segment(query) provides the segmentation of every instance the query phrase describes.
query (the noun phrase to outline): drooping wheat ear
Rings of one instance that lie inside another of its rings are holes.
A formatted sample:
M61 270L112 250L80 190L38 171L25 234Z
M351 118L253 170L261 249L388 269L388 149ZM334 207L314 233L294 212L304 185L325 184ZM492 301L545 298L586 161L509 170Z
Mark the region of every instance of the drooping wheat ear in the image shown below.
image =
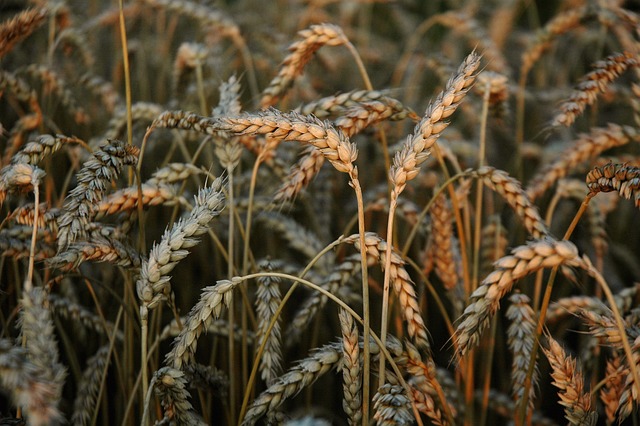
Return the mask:
M37 227L50 230L53 232L57 232L57 217L61 214L62 210L58 208L51 208L45 203L39 203L38 220ZM32 226L34 225L35 217L35 208L33 203L28 203L16 208L7 215L6 220L9 220L21 225Z
M118 213L135 211L138 205L140 193L137 186L133 186L118 190L104 198L97 204L95 215L95 219L98 220L108 215L112 215ZM147 206L165 205L170 206L175 205L180 199L175 188L166 184L145 182L141 185L142 205Z
M407 360L406 370L410 377L412 396L416 403L418 410L426 414L433 424L443 426L449 423L444 418L441 407L447 403L447 413L455 413L455 409L448 403L443 390L436 376L436 368L432 358L428 357L424 362L419 352L416 347L406 340L404 343Z
M136 164L139 152L138 148L118 140L113 140L103 144L93 155L93 158L84 163L83 167L77 174L77 186L69 192L64 204L64 213L58 218L58 249L62 250L79 238L85 237L87 226L94 216L97 204L103 197L112 180L118 176L123 166Z
M593 64L593 70L584 76L578 84L569 98L559 106L560 112L552 119L552 126L570 126L582 113L587 105L593 104L596 100L598 95L605 92L609 84L613 81L628 68L637 67L639 63L637 55L628 52L624 52L608 56L608 57Z
M635 206L640 208L640 168L627 166L624 164L616 164L610 163L602 167L596 167L587 174L586 181L590 194L594 195L600 192L606 192L617 191L622 198L634 200Z
M185 372L168 367L163 367L155 372L153 379L156 391L161 398L165 416L169 419L170 424L175 424L179 426L187 426L194 425L203 426L206 424L194 413L192 404L188 401L189 397L189 393L187 389L187 380Z
M8 193L21 192L26 192L32 190L33 186L39 184L45 176L44 170L32 165L21 163L13 164L3 167L0 171L0 207L4 202Z
M193 76L193 70L203 65L209 53L206 46L202 43L188 42L182 42L178 48L173 65L173 80L172 85L173 91L173 96L179 99L186 89L187 80L190 72Z
M147 261L143 262L136 286L138 296L146 309L153 309L162 301L167 299L171 293L170 278L169 274L178 263L188 255L188 249L199 243L198 237L208 230L208 225L223 209L225 200L222 189L224 182L222 178L218 178L209 186L200 190L194 201L194 207L187 218L182 218L170 228L166 230L160 242L155 244L151 250Z
M526 381L530 361L534 347L537 343L535 339L536 333L536 317L535 313L530 305L531 301L525 294L515 293L509 299L511 304L507 310L506 315L510 322L507 333L509 348L513 356L511 376L512 384L512 395L515 401L520 401L527 390L524 386ZM537 386L539 372L536 364L531 380L531 384L529 391L528 405L530 410L534 410L535 394L535 390Z
M360 351L358 334L358 329L349 313L343 309L340 309L339 316L342 333L342 351L343 359L342 366L343 388L344 395L342 405L344 410L348 417L348 422L350 426L360 425L362 417L362 399L361 390L362 384L360 358Z
M526 191L529 198L533 200L540 196L550 187L560 179L568 175L578 166L589 160L597 157L603 152L611 148L624 145L632 141L637 141L639 137L638 133L634 128L610 123L606 128L593 128L590 133L581 135L561 153L557 155L556 160L550 163L534 176L530 182Z
M66 111L77 124L84 124L89 122L89 115L85 112L83 108L76 103L76 98L70 90L64 79L47 66L36 64L31 64L25 68L25 72L33 79L39 80L42 85L42 91L46 94L53 94L58 101L64 111Z
M614 351L611 358L607 360L605 376L606 381L603 387L600 391L600 398L603 404L606 417L607 425L613 425L615 421L617 412L624 387L624 380L628 372L622 364L622 360Z
M90 94L97 98L108 114L111 115L123 102L118 92L114 87L112 83L103 79L102 77L93 74L89 72L82 75L78 80L78 84L88 90Z
M30 359L27 349L19 346L15 346L7 339L0 339L0 385L12 399L14 405L23 409L30 425L39 426L51 425L62 419L58 409L51 405L51 401L58 398L61 390L48 380L48 369L34 363Z
M308 328L311 321L315 316L325 305L328 299L326 296L319 292L313 292L309 297L302 302L301 306L296 312L290 322L290 326L286 332L288 345L294 344L298 342L301 336ZM328 277L320 286L335 295L360 269L360 257L357 253L344 259L341 263L334 267Z
M260 361L260 367L261 378L266 382L267 386L271 385L277 377L281 374L282 368L282 349L281 318L277 319L270 333L266 334L270 323L277 311L281 300L281 294L279 286L281 281L280 278L266 276L257 278L258 283L258 287L256 291L256 317L259 322L257 331L258 345L261 345L266 338L267 340L266 346ZM266 260L259 265L261 271L268 272L272 272L280 268L276 262Z
M117 340L122 340L123 334L119 331L114 330L114 324L104 320L83 306L73 302L67 298L53 294L47 294L47 301L51 310L57 317L65 319L75 324L78 324L85 328L101 334L107 336L114 334Z
M305 116L295 113L284 113L271 109L261 113L236 117L225 117L216 119L200 116L182 111L168 111L163 113L155 119L151 127L181 128L187 130L193 130L208 134L223 132L240 135L251 134L264 134L275 140L290 141L297 141L309 144L321 151L325 158L331 162L338 171L354 174L356 170L354 163L357 157L357 149L342 132L338 131L328 122L321 121L313 117Z
M180 183L192 176L203 173L203 170L193 164L185 163L170 163L152 173L152 177L145 182L151 184L169 184Z
M570 425L586 425L595 426L597 419L597 414L591 406L591 401L589 393L584 393L584 383L582 372L578 369L576 360L566 354L564 350L558 342L548 334L548 348L542 348L552 368L553 385L559 389L560 404L565 407L565 417L569 422Z
M408 425L412 424L415 420L411 410L411 402L409 398L405 393L404 389L399 385L394 385L387 383L381 387L373 397L375 414L374 417L378 426L391 426Z
M11 160L12 164L24 163L25 164L37 165L41 161L47 156L55 152L65 144L74 143L83 143L80 139L73 137L69 137L62 135L58 135L54 136L50 135L41 135L32 140L31 140L25 144L21 150L14 154Z
M521 75L526 76L545 51L550 47L555 38L570 31L575 28L581 25L582 21L586 19L592 13L590 8L586 6L575 8L571 8L554 16L542 29L538 31L533 41L528 48L522 55Z
M432 221L432 235L433 241L431 245L431 252L433 259L436 272L440 278L445 289L450 290L454 289L458 284L460 279L453 249L453 226L452 222L453 214L447 199L442 192L434 201L430 210L430 214Z
M515 281L541 269L554 267L562 265L571 266L577 266L582 264L582 260L578 256L578 251L575 245L568 241L558 241L546 236L545 238L531 241L512 250L511 254L500 259L496 262L494 271L485 278L481 284L473 293L470 298L469 303L461 317L455 335L458 347L457 356L462 357L473 347L479 343L481 333L489 324L491 318L499 308L500 301L506 293L510 291Z
M215 391L219 395L222 400L226 399L228 395L229 379L226 373L214 367L197 363L195 363L186 367L184 371L190 386L203 389L210 389Z
M536 206L531 201L521 186L518 180L510 176L506 172L488 166L484 166L471 173L482 181L485 185L496 192L501 195L523 221L526 229L532 237L537 239L546 236L550 235L548 228L541 217Z
M213 319L208 325L205 333L207 333L223 337L227 337L229 333L229 325L227 319ZM180 318L180 327L175 319L165 326L159 336L159 340L164 340L170 337L177 337L183 329L182 324L188 320L187 316L186 316ZM234 325L234 337L240 342L244 337L248 345L253 345L255 337L254 331L247 330L245 335L242 334L242 328L238 325Z
M342 343L338 342L323 346L314 350L309 357L302 360L293 367L286 373L278 378L275 383L257 397L252 403L242 421L242 425L253 425L262 416L278 407L287 399L291 398L296 395L304 388L312 384L322 375L333 369L342 367L343 360L342 351Z
M54 333L54 326L50 311L46 305L46 297L42 288L34 288L29 292L25 292L22 298L22 310L19 323L23 340L28 353L28 360L35 365L40 372L40 380L48 384L48 397L40 402L42 406L36 409L40 416L48 419L45 424L54 423L61 418L57 407L60 401L67 372L65 368L59 361L58 348Z
M493 215L488 218L487 223L483 228L481 232L481 259L480 263L481 269L481 278L491 272L493 264L499 259L505 255L509 243L506 228L502 225L501 220L499 215Z
M323 46L337 46L345 44L349 42L346 36L340 27L330 24L321 24L319 25L314 25L307 29L302 30L298 34L301 40L294 42L289 48L290 54L283 60L278 75L272 79L267 88L263 90L260 105L264 108L275 105L278 101L292 85L296 77L302 74L304 68L313 56L313 54Z
M78 389L74 403L74 407L73 414L71 418L71 424L78 425L86 425L90 424L94 411L99 409L97 398L101 382L104 372L108 367L110 354L109 345L101 347L87 362L87 365L78 384Z
M213 111L213 117L221 117L231 115L235 116L241 113L240 93L241 87L235 75L233 75L225 82L220 85L220 99L218 104ZM239 163L243 151L241 143L237 137L231 138L215 138L216 145L215 152L222 165L230 174Z
M603 343L611 346L617 350L623 350L622 341L622 337L618 328L612 312L609 308L603 305L596 312L588 310L583 310L579 311L580 316L582 317L589 326L590 332L590 336L597 338L601 338ZM631 330L627 333L632 336Z
M430 346L427 329L420 311L414 284L404 266L405 263L397 252L392 247L389 273L390 277L390 282L400 302L401 312L403 317L407 323L407 329L409 335L420 349L428 350ZM369 264L373 264L377 262L384 268L386 257L387 242L374 233L368 232L365 235L365 241ZM346 238L343 242L354 244L356 248L360 249L359 237L357 234Z
M198 302L190 312L182 330L178 336L174 341L172 350L166 355L165 364L177 369L182 369L187 365L193 362L193 358L197 348L197 341L201 334L206 330L213 320L219 317L222 312L223 304L227 307L230 305L235 287L244 280L238 278L234 278L230 280L219 280L215 286L205 287Z
M87 241L80 241L72 243L62 252L59 253L54 257L48 260L48 265L66 271L77 269L83 263L87 261L106 262L125 268L133 269L136 271L140 268L142 261L140 253L128 244L115 238L104 236L96 236Z
M293 200L301 190L308 186L313 178L318 174L324 163L324 157L322 153L313 146L307 146L302 152L300 159L291 168L283 183L274 196L274 201L286 203Z
M576 314L582 310L604 315L610 313L610 309L598 298L590 296L574 296L558 299L547 312L547 322L553 322L558 320L567 315ZM613 296L619 311L623 314L629 311L634 307L638 305L640 293L640 284L636 283L633 287L625 288Z
M431 148L438 138L443 130L450 124L446 119L452 115L472 85L475 79L475 73L480 63L480 56L473 51L463 62L458 69L457 73L452 76L447 83L444 91L440 93L436 99L429 104L422 119L416 126L412 135L407 138L401 150L396 154L389 174L391 182L394 186L393 192L396 199L404 189L408 181L416 177L419 172L419 166L429 157Z
M33 225L29 226L13 226L8 229L0 229L0 252L3 256L7 256L19 259L30 255L30 246L32 238ZM35 260L40 261L52 257L56 254L55 243L55 235L48 230L38 230L37 235Z
M29 36L43 24L49 12L46 8L33 8L24 11L16 15L9 20L0 24L0 59L12 50L13 46Z

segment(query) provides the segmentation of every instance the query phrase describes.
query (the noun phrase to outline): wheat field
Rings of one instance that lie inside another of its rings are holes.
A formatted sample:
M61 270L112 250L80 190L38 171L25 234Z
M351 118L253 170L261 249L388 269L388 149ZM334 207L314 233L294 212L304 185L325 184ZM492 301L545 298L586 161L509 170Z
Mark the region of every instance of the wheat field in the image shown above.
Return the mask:
M640 148L640 6L633 0L474 1L470 0L214 0L0 0L0 424L15 425L467 425L640 425Z

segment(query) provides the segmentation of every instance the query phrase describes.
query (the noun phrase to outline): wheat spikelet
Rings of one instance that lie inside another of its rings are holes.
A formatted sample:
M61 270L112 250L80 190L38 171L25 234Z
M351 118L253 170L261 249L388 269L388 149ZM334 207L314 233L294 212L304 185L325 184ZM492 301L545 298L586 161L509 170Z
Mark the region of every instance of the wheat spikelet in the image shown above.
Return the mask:
M413 282L404 267L404 262L398 253L392 247L391 256L391 264L389 272L390 282L399 300L402 315L407 323L408 334L419 348L429 350L429 342L427 329L421 314ZM381 266L385 265L387 242L374 233L369 232L365 234L365 241L368 258L368 263L372 264L377 261ZM357 249L360 249L359 237L357 234L346 238L343 242L354 244Z
M49 12L46 8L33 8L24 11L16 15L9 20L0 24L0 58L10 52L15 44L26 38L41 26L45 21Z
M54 327L50 312L46 305L46 297L42 288L34 288L29 292L25 292L22 298L22 309L19 324L28 354L28 360L36 366L40 372L40 379L48 385L48 397L40 402L41 406L36 409L47 422L42 424L54 423L61 418L57 407L60 401L67 371L59 361L57 344L54 334Z
M63 207L65 212L58 218L58 246L59 250L66 248L70 244L78 239L86 236L86 227L95 214L96 205L102 198L112 180L116 178L124 165L135 165L140 149L117 140L114 140L104 144L93 154L93 158L84 163L83 167L77 174L77 186L68 194Z
M435 101L431 102L427 108L424 117L416 126L412 135L407 138L401 150L395 156L389 175L391 181L394 186L393 193L397 194L395 198L402 192L408 181L416 177L419 172L419 166L430 156L430 149L437 140L441 133L448 125L446 119L452 115L472 85L475 79L475 74L480 62L480 56L474 52L467 56L454 75L449 79L443 92L439 94Z
M281 372L282 368L282 346L281 321L279 317L268 335L266 333L271 321L277 310L281 300L281 295L279 284L281 281L278 277L258 277L258 287L256 291L256 315L259 322L256 336L258 339L258 345L262 345L263 341L267 338L267 342L263 354L260 360L260 368L261 378L266 382L267 386L271 385ZM268 272L272 272L279 268L277 263L266 260L259 265L261 271Z
M290 54L283 60L278 75L272 79L267 88L263 90L260 105L264 108L275 105L278 101L291 86L296 77L302 74L304 68L317 50L324 46L337 46L349 43L347 38L340 27L330 24L322 24L320 25L314 25L307 29L300 31L297 35L302 39L292 44L289 48Z
M411 403L401 386L388 383L381 387L373 397L375 414L374 417L378 426L384 426L407 425L413 424L414 418L411 409Z
M511 254L500 259L496 262L493 272L484 279L479 287L474 291L464 312L460 318L455 335L457 343L457 354L460 358L479 342L482 331L489 325L490 319L499 308L500 301L505 294L510 291L515 281L527 275L543 268L549 268L562 265L575 266L582 264L577 248L570 241L558 241L547 237L542 239L529 242L512 250Z
M593 128L590 133L581 135L561 153L557 155L556 160L550 163L534 176L530 182L526 191L528 197L533 200L541 195L556 182L570 173L577 167L590 159L596 158L603 152L611 148L625 145L631 141L638 141L638 132L630 126L622 126L610 123L606 128Z
M73 137L69 137L62 135L58 135L54 136L50 135L41 135L26 143L21 150L14 154L11 159L12 164L24 163L25 164L36 165L46 157L57 151L59 149L65 144L72 143L83 143L80 139Z
M612 312L608 307L603 306L596 312L588 310L581 310L579 314L589 326L591 336L602 339L605 344L611 346L617 350L622 350L622 337L618 328ZM626 333L632 335L631 330Z
M380 100L362 102L347 109L334 121L335 126L344 132L347 136L352 137L366 128L374 124L387 120L401 120L410 114L403 110L402 104L390 98L383 98ZM411 117L417 117L414 113Z
M484 166L477 170L472 172L472 174L482 180L484 184L501 195L523 221L525 227L533 238L539 238L550 235L548 230L536 207L530 200L518 181L514 178L509 176L506 172L488 166Z
M605 377L606 381L604 386L600 391L600 399L603 404L606 417L607 425L611 425L614 424L621 396L623 391L624 381L627 372L622 364L621 359L614 351L613 353L613 357L607 360Z
M141 255L134 248L127 244L114 238L103 236L94 236L88 241L75 242L70 244L67 249L48 260L48 264L53 267L66 271L77 269L83 263L87 261L106 262L125 268L130 268L136 270L140 267L142 262Z
M592 409L589 393L584 393L584 383L582 373L577 367L576 360L566 354L564 350L557 341L550 336L547 336L548 342L548 348L543 347L543 351L548 359L552 369L551 375L554 380L553 383L559 390L560 404L565 407L565 417L571 425L590 425L595 426L597 419L597 413Z
M219 215L224 206L224 196L222 192L223 180L219 177L208 187L201 189L195 199L195 207L187 218L183 218L166 230L160 242L154 245L149 255L149 259L142 264L139 278L136 284L137 293L145 309L153 309L170 295L171 291L169 274L180 260L184 259L188 254L188 249L199 243L198 237L207 231L209 222Z
M430 214L432 221L432 234L433 242L431 246L431 251L436 272L440 278L445 289L450 290L454 289L459 283L459 276L453 250L453 226L451 221L453 214L446 198L444 194L440 194L434 201L430 210Z
M358 333L358 329L349 313L340 308L339 315L340 323L342 331L342 345L343 359L342 366L343 388L344 397L342 405L344 410L348 417L349 425L353 426L361 424L362 414L362 399L361 390L362 384L360 359L360 353Z
M427 358L424 363L417 349L410 343L405 341L405 351L407 358L407 373L410 374L410 380L412 396L416 403L418 410L426 414L434 425L438 425L443 426L447 424L443 417L441 409L436 404L434 398L438 397L444 399L439 401L442 404L448 404L441 387L437 379L436 374L435 364L431 358ZM455 409L449 405L449 410L455 413Z
M275 201L287 202L293 200L300 191L309 185L311 181L319 172L324 162L324 157L322 153L313 146L307 146L303 151L300 158L290 170L284 182L277 191L274 197Z
M531 387L527 390L524 386L528 372L529 364L534 346L538 343L535 341L536 319L536 315L530 305L530 300L525 294L514 293L509 299L511 304L507 310L506 315L510 322L508 329L508 344L513 356L511 375L512 387L512 395L515 401L519 401L523 398L525 390L529 392L528 405L530 411L534 409L535 395L535 391L539 374L537 364L531 377Z
M73 414L71 418L71 423L75 425L89 425L94 411L100 409L97 400L99 389L104 372L108 367L110 355L109 344L100 348L88 361L79 383L75 400Z
M37 226L40 228L47 229L53 232L57 232L57 217L62 213L61 209L49 207L46 203L39 203L38 220ZM17 224L29 226L33 226L35 218L35 209L33 203L28 203L16 208L7 215L6 220L10 220Z
M191 364L197 348L197 341L203 331L206 331L208 327L214 319L219 317L222 312L223 304L228 307L231 302L233 294L233 289L243 280L236 278L231 280L224 280L218 281L216 285L203 288L199 302L194 306L190 312L182 330L174 342L172 350L166 356L165 363L175 369L183 369L185 365Z
M552 119L552 126L570 126L582 113L587 105L591 105L596 101L598 94L605 92L609 84L613 81L628 68L638 66L638 58L634 55L628 52L624 52L609 56L606 58L593 64L594 69L582 78L569 98L561 104L559 113Z

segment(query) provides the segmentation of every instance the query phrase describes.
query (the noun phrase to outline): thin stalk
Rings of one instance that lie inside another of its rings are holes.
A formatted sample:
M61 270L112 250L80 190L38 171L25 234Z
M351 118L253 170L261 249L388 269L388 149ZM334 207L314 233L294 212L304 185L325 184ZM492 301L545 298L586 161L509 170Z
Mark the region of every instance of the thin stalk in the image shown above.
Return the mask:
M391 258L394 224L395 214L397 206L397 192L392 190L389 208L386 239L387 241L385 256L384 273L382 310L381 317L381 327L380 336L383 345L386 345L386 339L388 324L388 312L390 285L390 280ZM379 377L378 388L381 388L385 383L385 361L384 357L380 357L379 362Z
M39 215L39 202L40 196L39 185L36 181L33 185L34 191L34 220L31 241L30 246L29 259L27 280L25 281L24 288L24 292L30 292L33 286L33 280L35 257L35 252L37 236Z
M229 182L227 191L229 210L229 219L228 232L229 232L227 249L228 253L227 272L229 279L234 275L234 244L235 224L233 212L234 210L233 171L228 168L228 178ZM230 398L230 418L229 420L231 424L235 423L235 383L232 365L234 359L233 354L235 342L235 331L233 313L233 305L231 305L229 312L229 327L228 336L229 356L230 370L229 368Z

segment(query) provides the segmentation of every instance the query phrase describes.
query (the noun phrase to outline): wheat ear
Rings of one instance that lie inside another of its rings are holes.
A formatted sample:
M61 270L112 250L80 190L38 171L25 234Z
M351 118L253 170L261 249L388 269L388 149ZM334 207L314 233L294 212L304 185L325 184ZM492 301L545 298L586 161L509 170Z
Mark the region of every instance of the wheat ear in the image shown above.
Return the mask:
M104 372L104 370L108 368L110 352L110 347L107 345L99 349L87 362L87 366L83 372L74 403L74 410L71 419L71 423L75 425L89 425L94 412L100 408L97 400L101 382Z
M0 25L0 58L10 52L15 44L28 37L44 23L46 18L49 13L46 8L34 8L23 11L19 14L14 16L11 20L5 22Z
M403 386L387 383L380 387L373 398L376 424L379 426L411 425L415 420L411 411L411 402L409 398L402 387Z
M256 315L259 322L256 336L258 339L258 345L262 345L262 342L267 339L263 355L260 359L260 366L261 378L265 381L268 386L272 384L276 378L280 375L282 368L282 345L281 322L279 317L268 335L267 333L271 321L275 315L282 299L279 286L281 279L277 277L265 276L257 278L258 286L256 293ZM278 265L271 261L265 261L260 264L260 270L263 272L271 272L277 269Z
M342 341L343 361L342 366L343 388L343 409L348 417L349 425L354 426L361 424L362 415L361 411L362 407L362 399L361 390L362 384L360 359L360 351L358 334L358 329L349 313L343 309L340 309L339 314L340 323L342 331Z
M591 197L599 192L606 192L617 191L622 198L629 199L633 199L636 207L640 207L640 168L628 166L624 164L614 164L610 163L602 167L596 167L587 174L586 181Z
M597 413L592 409L590 397L589 393L584 393L584 380L581 372L577 367L576 360L566 354L564 350L557 341L548 335L548 348L542 348L552 368L551 376L554 380L553 383L559 390L560 404L565 407L565 418L568 420L570 425L580 425L595 426L597 419Z
M558 241L545 236L545 238L529 242L512 250L511 254L500 259L496 262L493 272L483 280L481 284L472 294L468 305L460 318L455 335L457 342L457 353L458 357L464 356L470 349L479 343L481 333L489 324L491 318L499 308L500 301L506 293L510 291L515 281L542 268L550 268L562 265L571 266L577 266L583 264L578 255L578 251L574 244L568 241Z

